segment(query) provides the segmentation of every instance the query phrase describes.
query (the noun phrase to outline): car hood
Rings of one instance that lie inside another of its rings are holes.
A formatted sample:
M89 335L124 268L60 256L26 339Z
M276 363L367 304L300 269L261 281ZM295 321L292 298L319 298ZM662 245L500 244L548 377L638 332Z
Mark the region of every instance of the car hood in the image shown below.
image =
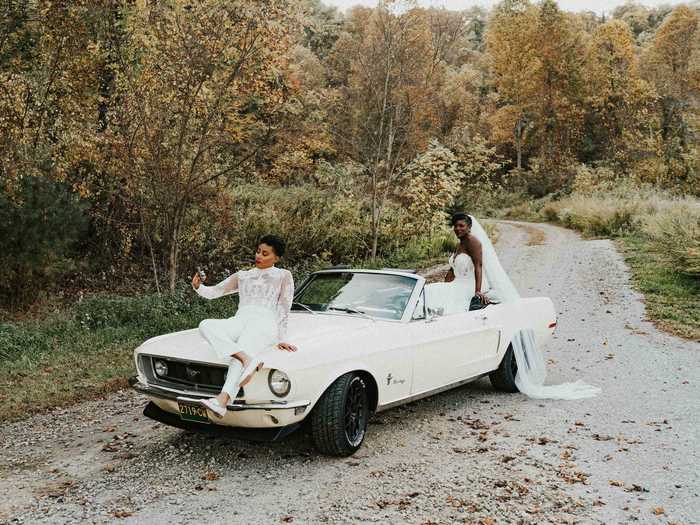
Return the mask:
M328 358L328 348L348 347L368 337L376 331L376 326L387 322L382 320L373 321L358 315L346 314L313 314L305 312L292 312L289 316L286 341L297 346L299 350L295 354L275 349L264 351L265 368L301 368ZM150 338L137 348L137 352L166 357L226 365L229 362L218 357L197 329L191 329Z

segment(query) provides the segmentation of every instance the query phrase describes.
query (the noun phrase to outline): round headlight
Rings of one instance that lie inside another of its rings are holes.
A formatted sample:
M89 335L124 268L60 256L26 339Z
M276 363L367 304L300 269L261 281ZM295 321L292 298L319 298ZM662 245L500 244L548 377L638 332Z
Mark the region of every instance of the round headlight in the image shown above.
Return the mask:
M156 360L154 363L154 369L155 373L159 376L166 376L168 372L168 367L165 361L160 360Z
M268 381L269 387L273 394L279 397L284 397L290 392L291 384L289 377L284 372L274 369L269 372Z

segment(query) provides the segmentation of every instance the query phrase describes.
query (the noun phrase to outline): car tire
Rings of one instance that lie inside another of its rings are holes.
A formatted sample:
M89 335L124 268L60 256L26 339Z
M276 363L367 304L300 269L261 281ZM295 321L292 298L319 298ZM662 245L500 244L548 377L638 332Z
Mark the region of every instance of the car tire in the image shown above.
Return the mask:
M489 374L489 378L491 383L496 390L511 393L520 392L515 382L515 378L517 373L517 365L513 350L510 344L498 368Z
M318 450L323 454L335 456L350 456L360 448L365 436L370 413L368 391L364 380L358 375L351 372L338 378L324 393L314 409L311 419L311 431L314 442Z

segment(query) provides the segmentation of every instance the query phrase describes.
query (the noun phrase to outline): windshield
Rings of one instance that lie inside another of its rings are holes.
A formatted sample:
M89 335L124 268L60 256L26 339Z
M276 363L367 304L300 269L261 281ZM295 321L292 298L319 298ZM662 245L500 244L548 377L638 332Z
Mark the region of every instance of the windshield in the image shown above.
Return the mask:
M369 273L333 272L312 275L311 279L295 297L292 310L305 310L304 306L318 312L338 311L353 315L365 314L373 317L397 320L401 319L416 282L413 278L395 275Z

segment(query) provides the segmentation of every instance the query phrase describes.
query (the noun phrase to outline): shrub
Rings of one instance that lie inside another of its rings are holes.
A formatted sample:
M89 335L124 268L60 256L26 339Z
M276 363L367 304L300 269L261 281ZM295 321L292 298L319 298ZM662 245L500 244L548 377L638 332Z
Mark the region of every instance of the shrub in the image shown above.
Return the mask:
M695 277L700 277L700 203L692 203L689 199L663 208L657 213L649 215L644 219L643 232L656 244L656 250L664 256L676 271Z
M0 281L0 303L15 307L35 299L40 291L52 288L51 283L58 281L74 264L71 258L75 246L87 223L76 197L66 185L38 176L23 177L15 195L9 195L6 190L0 189L0 262L5 278ZM19 283L32 283L32 286L20 286Z

